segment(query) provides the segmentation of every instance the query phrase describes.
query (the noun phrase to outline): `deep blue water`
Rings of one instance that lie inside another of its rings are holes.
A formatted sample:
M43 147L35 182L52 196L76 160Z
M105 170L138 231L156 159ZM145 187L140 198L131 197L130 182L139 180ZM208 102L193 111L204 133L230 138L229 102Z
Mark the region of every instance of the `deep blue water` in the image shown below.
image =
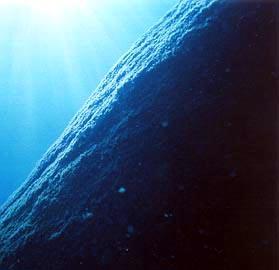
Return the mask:
M56 4L60 1L36 1L37 5L31 0L24 5L18 0L12 1L2 1L0 5L0 116L1 123L0 142L0 205L24 181L38 160L59 135L105 74L117 60L138 38L175 4L177 0L102 0L102 4L97 1L83 1L83 5L75 4Z

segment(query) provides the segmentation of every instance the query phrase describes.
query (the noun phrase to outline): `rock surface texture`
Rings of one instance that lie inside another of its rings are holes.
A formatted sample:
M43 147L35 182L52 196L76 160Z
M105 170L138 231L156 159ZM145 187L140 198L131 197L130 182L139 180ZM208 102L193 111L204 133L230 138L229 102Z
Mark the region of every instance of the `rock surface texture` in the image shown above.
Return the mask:
M68 269L199 270L203 269L226 270L275 270L276 240L276 154L277 150L276 115L278 71L276 65L276 1L261 1L183 0L156 25L115 65L63 133L48 151L26 181L0 209L0 269L27 270L64 270Z

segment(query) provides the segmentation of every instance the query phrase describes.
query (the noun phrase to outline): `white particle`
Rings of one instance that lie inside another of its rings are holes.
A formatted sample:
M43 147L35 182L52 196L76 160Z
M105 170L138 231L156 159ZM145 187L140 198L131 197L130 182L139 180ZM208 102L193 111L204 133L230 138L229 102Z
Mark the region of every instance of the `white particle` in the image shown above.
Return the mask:
M126 192L126 189L124 187L120 187L118 190L118 192L122 194Z
M162 123L161 121L161 125L163 128L167 128L169 125L168 121L163 121Z
M93 213L91 212L85 212L85 214L84 212L82 216L83 218L84 219L91 219L93 217Z
M171 213L165 213L164 216L165 218L169 218L173 217L173 214Z

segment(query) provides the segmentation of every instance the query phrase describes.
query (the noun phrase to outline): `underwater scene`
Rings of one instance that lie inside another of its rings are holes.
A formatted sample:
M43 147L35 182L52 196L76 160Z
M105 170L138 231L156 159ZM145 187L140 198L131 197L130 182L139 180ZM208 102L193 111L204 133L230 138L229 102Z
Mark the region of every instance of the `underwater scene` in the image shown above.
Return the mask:
M278 167L279 5L276 0L50 0L1 0L0 5L0 203L0 270L236 270L278 270L278 184Z

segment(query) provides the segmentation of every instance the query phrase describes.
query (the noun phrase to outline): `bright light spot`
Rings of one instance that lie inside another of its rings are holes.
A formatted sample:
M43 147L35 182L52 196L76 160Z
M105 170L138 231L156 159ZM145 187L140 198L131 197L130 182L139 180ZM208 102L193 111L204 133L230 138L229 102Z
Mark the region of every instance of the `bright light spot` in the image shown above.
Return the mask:
M10 6L17 7L26 8L31 11L31 15L42 20L46 20L51 23L62 21L66 18L76 13L80 13L85 8L86 4L86 0L0 0L0 6ZM97 5L98 1L94 1L94 5Z
M29 0L29 4L33 11L35 13L38 15L50 17L48 18L57 20L61 19L66 15L70 13L77 12L79 12L84 6L85 2L81 0Z

